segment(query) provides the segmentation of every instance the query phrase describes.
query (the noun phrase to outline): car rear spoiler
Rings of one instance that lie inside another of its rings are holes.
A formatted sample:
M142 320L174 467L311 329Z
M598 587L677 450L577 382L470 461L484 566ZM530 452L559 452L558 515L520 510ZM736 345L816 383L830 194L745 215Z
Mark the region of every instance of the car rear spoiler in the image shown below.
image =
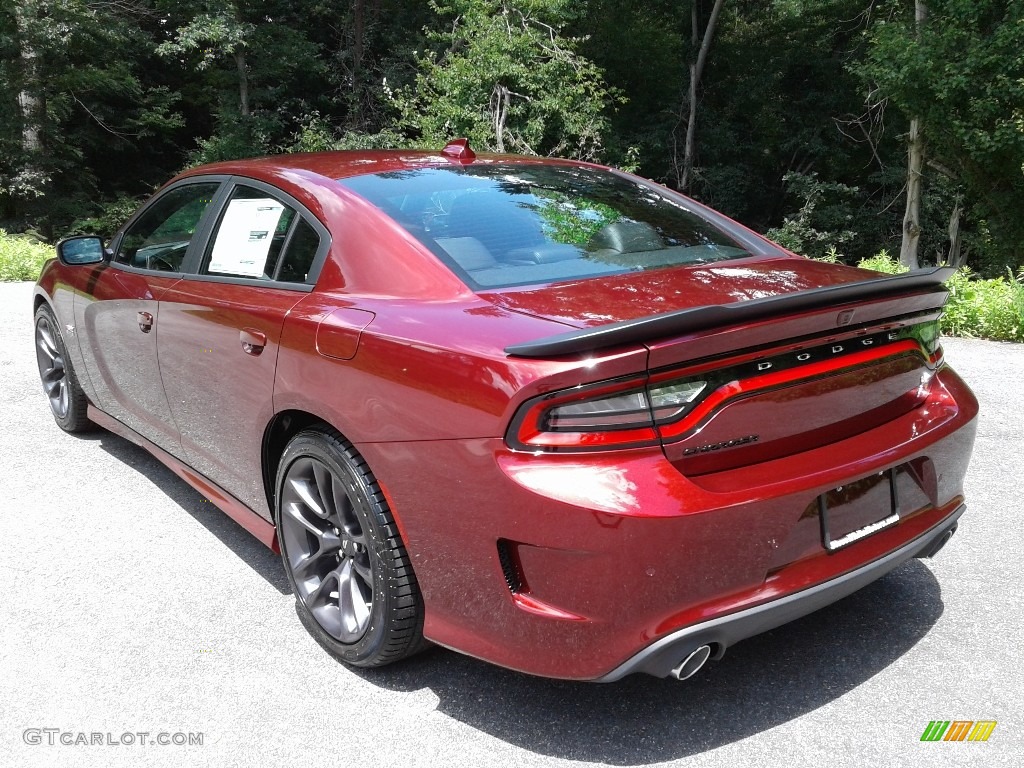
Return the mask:
M658 338L697 332L761 319L778 314L817 309L853 301L884 297L899 293L920 292L945 292L941 285L956 272L955 267L937 267L855 282L822 287L763 298L738 301L730 304L702 306L558 334L533 341L514 344L504 348L507 355L518 357L535 358L586 353L615 346L647 342Z

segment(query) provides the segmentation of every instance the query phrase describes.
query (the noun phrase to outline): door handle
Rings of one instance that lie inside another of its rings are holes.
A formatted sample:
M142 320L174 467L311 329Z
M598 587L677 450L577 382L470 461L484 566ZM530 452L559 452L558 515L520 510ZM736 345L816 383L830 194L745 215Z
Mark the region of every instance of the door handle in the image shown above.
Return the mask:
M137 312L137 320L139 328L143 333L149 333L152 328L154 319L152 314L144 311Z
M261 354L266 344L266 335L260 331L252 328L243 328L240 332L240 340L243 351L250 355L257 356Z

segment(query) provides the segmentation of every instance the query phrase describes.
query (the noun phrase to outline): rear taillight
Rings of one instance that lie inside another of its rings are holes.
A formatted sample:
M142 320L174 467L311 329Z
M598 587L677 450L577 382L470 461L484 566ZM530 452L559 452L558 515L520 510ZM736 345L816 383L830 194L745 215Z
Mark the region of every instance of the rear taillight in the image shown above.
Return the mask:
M729 401L754 392L786 386L796 381L830 375L841 370L874 363L883 358L909 353L921 356L930 370L941 365L942 354L938 342L938 323L934 321L829 342L797 346L778 354L761 355L749 354L692 367L685 376L681 371L657 371L648 376L619 379L562 390L528 401L517 411L506 437L512 449L545 452L603 450L641 447L681 439Z
M510 429L510 442L514 448L530 450L600 450L658 444L659 440L656 425L679 419L697 399L706 387L706 382L699 380L667 380L650 386L632 380L604 383L596 387L580 387L539 398L521 409Z
M706 385L704 381L685 381L681 382L669 382L636 390L623 394L585 400L549 407L544 414L545 430L578 432L616 428L630 428L647 426L651 423L675 418L696 398Z

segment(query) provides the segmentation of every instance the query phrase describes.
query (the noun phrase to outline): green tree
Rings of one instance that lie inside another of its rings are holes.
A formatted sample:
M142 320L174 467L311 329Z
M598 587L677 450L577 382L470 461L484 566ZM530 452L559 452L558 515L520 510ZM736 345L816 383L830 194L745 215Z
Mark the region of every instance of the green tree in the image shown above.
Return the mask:
M443 5L432 0L430 4L445 27L429 33L431 48L418 56L415 84L397 92L396 103L402 115L402 125L424 144L437 146L456 136L468 136L475 147L501 152L510 151L591 159L599 157L608 124L607 111L620 96L605 85L601 71L579 52L580 39L563 35L564 28L574 19L577 4L566 0L451 0Z
M0 111L0 218L22 229L33 226L50 235L89 210L105 193L119 191L116 175L131 171L141 159L138 149L146 143L149 160L160 156L181 124L176 92L146 74L152 65L151 28L159 23L147 1L132 0L116 3L90 3L83 0L25 0L0 6L0 100L7 108ZM117 163L109 163L112 155L119 157Z
M860 71L877 97L895 105L904 116L918 116L929 162L926 170L952 180L963 190L963 208L977 236L978 253L975 258L979 271L994 275L1024 260L1024 159L1024 4L1010 0L929 0L927 21L917 32L907 3L891 3L878 9L881 14L871 29L871 52ZM954 200L950 205L955 230L959 206Z
M816 231L857 232L843 243L843 252L852 261L886 245L898 221L889 205L903 184L889 169L898 151L892 138L879 135L874 113L865 117L861 82L846 68L864 55L865 4L860 0L771 0L767 2L734 1L721 4L711 50L705 57L695 101L690 98L690 63L699 60L703 28L715 10L715 0L629 2L625 0L599 0L589 5L588 17L572 29L590 34L582 50L607 74L609 85L621 89L629 98L629 105L610 116L609 154L616 159L637 148L641 173L678 187L685 167L685 133L694 129L687 193L761 231L781 226L788 216L798 221L807 201L800 184L785 181L814 175L822 185L837 184L852 190L820 204L813 216ZM825 226L820 220L826 207L842 209L843 226ZM698 18L696 42L693 33L694 9ZM689 117L691 105L696 105L695 120Z
M248 65L246 55L246 48L256 29L255 25L242 19L238 4L229 0L213 0L203 4L204 8L176 30L173 38L162 43L156 48L157 54L168 58L179 57L183 60L187 56L193 59L198 70L203 71L215 65L219 59L227 58L232 61L237 75L238 93L238 111L244 117L250 116Z
M329 100L323 97L335 89L323 54L332 42L316 23L337 10L329 4L278 0L160 0L173 24L169 36L155 50L165 61L177 63L182 77L188 81L189 98L198 148L189 154L190 164L269 153L299 128L305 115L328 106Z
M700 4L694 1L691 6L691 60L689 64L689 71L687 97L685 103L687 111L686 127L682 159L680 164L678 156L678 150L674 153L678 188L685 191L689 188L693 172L694 158L696 147L696 135L698 100L698 90L724 1L715 0L703 29L701 25Z

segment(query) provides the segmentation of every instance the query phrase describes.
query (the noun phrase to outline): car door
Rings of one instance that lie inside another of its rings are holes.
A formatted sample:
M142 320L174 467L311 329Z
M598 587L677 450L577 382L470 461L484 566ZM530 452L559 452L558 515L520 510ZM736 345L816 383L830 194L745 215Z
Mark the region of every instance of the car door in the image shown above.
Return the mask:
M159 300L167 290L181 279L181 269L188 252L198 239L223 179L206 178L175 184L148 203L111 244L114 252L110 261L97 266L87 280L86 289L76 294L74 301L75 322L80 336L84 364L98 405L104 411L171 454L182 454L176 426L171 416L158 369L157 342L159 335Z
M205 249L196 253L188 273L160 297L159 363L170 410L180 431L183 449L191 466L265 518L272 518L262 482L262 445L264 429L273 416L273 390L280 336L286 313L310 292L330 243L326 229L295 200L268 185L251 180L233 179Z

